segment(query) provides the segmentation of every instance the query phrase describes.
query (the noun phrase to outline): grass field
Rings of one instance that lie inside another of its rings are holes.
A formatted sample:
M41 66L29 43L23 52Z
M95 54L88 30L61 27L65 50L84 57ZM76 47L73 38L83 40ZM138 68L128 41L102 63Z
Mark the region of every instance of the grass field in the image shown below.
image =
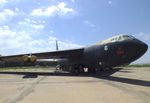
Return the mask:
M38 71L41 72L39 71L44 72L48 72L50 70L56 69L53 67L41 67L37 66L39 67L33 66L29 66L27 67L2 67L1 66L0 71L12 71L25 72L32 71L36 72Z
M150 67L150 63L147 64L130 64L130 65L127 65L125 67ZM124 67L124 66L123 67Z

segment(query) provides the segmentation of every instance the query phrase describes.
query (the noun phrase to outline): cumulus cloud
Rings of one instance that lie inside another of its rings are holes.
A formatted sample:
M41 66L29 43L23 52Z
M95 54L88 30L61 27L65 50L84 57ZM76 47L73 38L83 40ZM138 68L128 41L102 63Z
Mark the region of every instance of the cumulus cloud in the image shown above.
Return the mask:
M0 5L3 4L4 4L9 1L7 0L0 0Z
M50 6L46 8L45 7L36 9L33 10L31 14L33 16L57 16L55 15L63 16L69 13L73 13L75 11L71 8L65 7L67 6L66 3L62 2L60 2L56 5Z
M30 29L35 30L33 29L38 30L42 30L44 28L43 21L38 21L32 20L28 18L26 18L22 21L18 22L18 26L19 25L23 28L24 26L24 29Z
M58 38L51 36L48 38L49 43L48 41L48 43L52 45L53 45L54 50L53 48L54 51L55 49L55 42L57 39L58 45L60 50L69 49L82 47L82 45L77 44L70 42L72 41L67 40L63 40L63 41L58 39Z
M28 53L43 52L48 51L55 50L55 40L57 40L59 45L59 48L62 49L66 49L70 48L81 47L81 45L79 45L75 44L70 41L64 41L60 40L57 38L53 36L49 35L49 37L45 38L35 38L33 37L37 34L33 32L35 31L24 31L26 30L15 31L8 26L4 26L0 27L0 54L3 55L9 55L13 54Z
M83 23L88 26L91 27L95 27L95 25L89 21L88 20L84 20Z
M108 4L111 5L112 3L112 1L108 1Z
M0 22L3 22L7 20L13 16L15 15L14 11L13 11L9 9L5 9L1 12L0 13Z
M58 44L59 42L59 48L62 50L67 49L78 48L83 46L78 44L73 43L70 41L60 41L59 39Z
M143 39L145 41L150 41L150 33L147 33L141 32L137 34L134 35L140 39Z
M28 34L27 35L25 31L23 31L17 32L13 31L7 26L2 26L4 27L0 27L0 46L1 50L6 49L18 48L22 46L22 42L24 42L24 40L29 41L27 40L31 40L31 39Z
M74 3L76 0L70 0Z
M0 25L1 23L0 30L0 54L5 55L17 54L22 53L44 52L47 51L55 50L55 40L57 40L59 44L60 49L67 49L72 48L81 47L80 45L70 42L72 41L61 40L58 38L51 35L55 35L55 33L54 31L50 29L48 32L46 31L45 30L46 19L44 19L33 17L34 16L62 16L73 13L75 11L71 8L67 7L67 4L63 2L60 2L55 5L50 6L46 8L46 7L35 9L33 11L31 10L29 14L22 9L18 8L17 7L12 10L10 9L3 9L0 13ZM46 35L45 34L44 36L45 32L47 32ZM2 0L5 1L7 2L7 0ZM1 0L0 2L1 4ZM31 16L30 14L31 12Z

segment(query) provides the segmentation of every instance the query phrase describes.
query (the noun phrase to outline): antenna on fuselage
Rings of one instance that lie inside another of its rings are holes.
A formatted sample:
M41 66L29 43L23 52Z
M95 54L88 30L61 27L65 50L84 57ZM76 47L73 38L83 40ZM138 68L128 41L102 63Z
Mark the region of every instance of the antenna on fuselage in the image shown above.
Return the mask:
M58 43L56 39L56 50L59 50Z

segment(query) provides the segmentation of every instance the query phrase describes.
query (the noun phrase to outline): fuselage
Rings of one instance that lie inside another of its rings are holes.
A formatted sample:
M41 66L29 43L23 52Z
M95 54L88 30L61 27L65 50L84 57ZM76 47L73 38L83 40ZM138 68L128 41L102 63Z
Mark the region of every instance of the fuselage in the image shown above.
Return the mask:
M148 47L145 43L137 39L132 36L124 35L119 35L105 40L95 45L89 46L84 48L83 55L80 57L74 59L68 60L61 60L61 62L59 63L66 65L82 65L87 68L93 68L110 67L114 67L122 65L129 64L134 61L141 57L146 51L147 51Z

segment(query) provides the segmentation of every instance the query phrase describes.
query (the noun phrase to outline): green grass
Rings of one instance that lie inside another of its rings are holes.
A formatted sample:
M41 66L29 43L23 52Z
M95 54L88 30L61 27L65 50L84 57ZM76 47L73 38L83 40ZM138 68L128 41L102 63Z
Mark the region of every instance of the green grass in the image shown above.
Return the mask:
M7 70L14 69L12 70L21 69L30 69L32 67L1 67L0 70Z
M48 69L52 67L47 66L49 67L35 66L28 66L26 67L1 67L0 70L3 70L1 71L6 70L27 70L31 69L31 70L35 69L33 70L38 69ZM150 63L146 64L133 64L122 66L120 67L150 67ZM55 67L53 66L52 66L53 68Z
M150 64L129 64L131 65L127 65L124 67L150 67Z
M34 69L42 69L40 68L44 69L43 68L47 69L45 68L50 68L52 67L47 67L37 66L39 67L33 66L28 66L26 67L1 67L0 70L19 70L23 69L21 70Z

